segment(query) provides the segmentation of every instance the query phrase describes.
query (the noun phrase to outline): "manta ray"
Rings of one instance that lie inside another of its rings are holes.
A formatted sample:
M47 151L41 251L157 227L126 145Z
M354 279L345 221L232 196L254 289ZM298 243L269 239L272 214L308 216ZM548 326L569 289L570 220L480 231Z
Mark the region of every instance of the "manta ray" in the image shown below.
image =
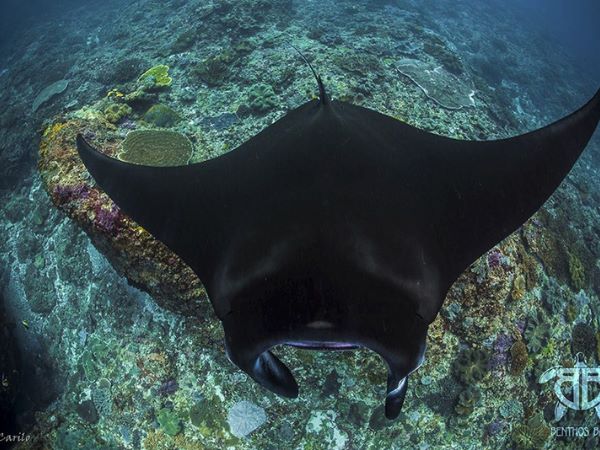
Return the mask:
M322 81L312 68L319 87L319 98L304 103L232 151L201 163L172 167L152 167L124 162L107 156L77 135L77 151L94 180L126 214L181 257L198 274L224 330L228 358L263 387L288 398L298 397L299 388L291 372L269 349L282 343L306 349L348 350L363 347L377 352L388 365L385 416L390 419L398 417L406 395L409 375L423 363L428 327L435 318L451 285L474 261L521 226L546 201L564 179L588 143L600 118L600 90L585 106L565 118L536 131L506 139L487 141L456 140L427 132L370 109L329 98Z

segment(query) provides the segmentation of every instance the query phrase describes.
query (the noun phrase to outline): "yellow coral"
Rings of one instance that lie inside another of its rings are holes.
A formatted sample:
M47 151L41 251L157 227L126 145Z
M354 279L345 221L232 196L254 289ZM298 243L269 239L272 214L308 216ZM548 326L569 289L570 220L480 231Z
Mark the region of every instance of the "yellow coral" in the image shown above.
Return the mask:
M67 125L66 123L62 123L58 122L60 123L54 123L50 125L44 130L43 137L47 137L49 139L54 139L58 133L60 133Z
M523 298L526 292L526 280L524 274L520 274L515 277L511 293L512 300L519 300Z
M142 74L138 79L139 82L152 78L154 87L166 87L170 86L172 82L172 78L168 75L169 67L165 65L158 65L151 68Z
M572 285L578 290L584 289L586 284L585 277L585 270L583 265L581 261L578 256L574 253L568 251L568 261L569 271L571 279Z

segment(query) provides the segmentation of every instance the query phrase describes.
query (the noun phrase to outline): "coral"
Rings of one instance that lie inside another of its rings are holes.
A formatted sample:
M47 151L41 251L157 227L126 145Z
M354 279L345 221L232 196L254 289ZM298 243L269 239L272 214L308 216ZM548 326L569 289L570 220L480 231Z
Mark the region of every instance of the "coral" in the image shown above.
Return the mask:
M189 49L194 43L196 39L196 32L193 30L187 30L182 33L178 36L174 42L171 47L171 51L174 53L180 53L185 51Z
M111 414L113 402L112 401L111 388L111 384L109 380L105 378L100 378L96 383L95 387L92 390L92 399L96 408L98 412L102 416L108 416Z
M586 286L586 278L585 269L580 259L576 254L572 252L568 252L568 262L570 278L572 286L578 291L584 289Z
M517 424L514 428L511 437L514 444L517 450L534 450L544 448L547 441L550 435L550 429L545 422L541 413L539 413L527 419L529 420L524 424Z
M176 132L156 130L136 130L129 133L122 144L122 150L119 156L123 161L152 166L177 166L187 164L192 154L192 145L185 135Z
M513 343L513 338L509 335L504 333L500 333L496 338L493 347L493 351L489 361L489 369L495 369L500 368L505 366L507 362L507 354Z
M258 428L266 422L266 415L264 409L253 403L246 401L239 401L232 406L229 410L227 420L231 433L235 436L240 438L246 436Z
M480 401L481 397L480 390L475 386L471 385L466 387L459 395L457 404L455 407L455 412L459 415L463 416L467 416L471 414Z
M37 96L34 100L32 106L32 112L36 112L39 107L55 96L62 93L67 89L69 82L68 80L60 80L53 83L42 90Z
M564 287L553 277L549 277L548 281L542 294L542 298L545 309L549 311L550 313L555 314L562 312L568 300L568 288Z
M596 337L594 329L589 325L585 323L577 323L573 328L571 338L571 347L573 355L575 355L580 352L584 354L587 357L591 357L595 352L597 343L596 342Z
M172 395L173 394L178 390L179 386L176 380L168 380L160 385L157 391L159 395L166 396Z
M524 274L519 274L514 278L513 285L511 293L512 300L519 300L523 298L526 292L526 280Z
M536 312L528 320L524 331L527 347L528 350L533 353L537 353L544 347L549 335L549 328L546 323L546 319L544 315L541 311Z
M482 349L465 349L458 355L453 364L453 371L460 381L467 385L473 384L482 380L487 372L489 357L488 353Z
M220 55L209 57L203 61L193 69L192 74L203 81L210 86L217 86L223 83L227 79L229 72L229 67L233 58L228 52Z
M170 86L172 82L172 79L169 75L169 67L165 65L158 65L149 69L145 72L138 78L138 82L147 83L149 88L165 88Z
M181 119L180 117L174 110L167 106L162 104L156 104L149 108L147 112L144 114L143 119L147 122L152 124L158 127L168 128L173 126L177 124Z
M168 408L162 408L157 415L157 420L160 426L167 435L171 436L175 436L180 433L182 429L181 424L179 419L173 410Z
M99 116L93 115L84 122L77 119L66 122L56 121L46 127L41 140L38 166L43 187L49 194L54 204L90 236L95 246L110 262L117 272L126 277L132 284L149 293L164 308L187 314L193 314L209 309L202 300L206 300L204 288L193 271L165 246L123 214L116 216L117 210L110 198L96 187L79 158L75 144L76 134L83 132L91 141L100 142L97 146L110 156L116 155L119 144L113 137L107 138L108 129L97 123L104 123ZM81 365L87 367L88 379L93 380L98 378L94 372L94 356L88 353L85 358L82 354ZM76 282L86 282L75 276ZM8 211L9 204L3 210Z
M119 122L122 119L132 113L132 109L129 105L121 103L111 103L104 109L104 113L105 119L109 122L114 124Z
M433 35L425 35L429 38L424 43L423 48L426 53L432 56L443 65L445 69L455 75L460 75L463 73L463 69L461 61L454 53L450 51L442 40Z
M145 64L144 60L136 57L123 59L114 64L107 65L104 69L101 69L98 75L98 79L106 85L112 85L116 83L124 83L135 79L143 71Z
M101 230L111 234L116 234L121 224L122 216L120 209L116 204L109 205L111 206L99 205L95 206L95 212L93 222L94 225Z
M84 420L92 424L97 423L99 419L98 412L92 400L86 400L76 405L75 409L79 416Z
M523 340L519 339L512 345L510 349L511 361L511 373L514 375L518 375L522 373L526 366L529 360L527 348Z
M277 106L279 102L273 88L269 85L260 82L251 88L247 95L247 104L240 105L237 112L240 115L255 114L262 114Z
M499 409L499 413L502 418L506 419L519 420L522 418L524 411L522 403L515 399L509 399L500 405Z

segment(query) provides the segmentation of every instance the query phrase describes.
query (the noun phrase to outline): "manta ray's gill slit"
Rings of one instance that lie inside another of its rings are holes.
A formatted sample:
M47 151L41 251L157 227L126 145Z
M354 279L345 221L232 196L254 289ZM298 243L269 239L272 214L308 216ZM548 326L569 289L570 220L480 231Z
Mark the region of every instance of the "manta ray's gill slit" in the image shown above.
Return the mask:
M352 350L360 348L359 345L348 342L324 342L302 341L292 341L284 343L286 345L304 349L317 350Z

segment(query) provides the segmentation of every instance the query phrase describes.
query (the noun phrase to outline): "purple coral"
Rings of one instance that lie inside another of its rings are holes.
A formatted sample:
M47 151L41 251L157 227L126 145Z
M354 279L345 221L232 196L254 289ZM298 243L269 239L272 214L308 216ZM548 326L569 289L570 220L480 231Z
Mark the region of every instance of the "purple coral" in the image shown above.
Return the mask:
M84 199L88 198L89 194L89 187L84 184L77 184L75 185L57 185L54 189L54 194L56 199L61 203L67 203L72 201Z
M95 213L95 223L97 227L105 231L113 234L117 231L119 223L121 219L121 213L119 208L114 203L110 209L106 208L101 205L96 208Z
M178 384L176 380L168 380L160 385L158 389L158 393L163 396L167 396L172 394L176 392L179 388Z
M508 361L508 353L514 341L510 335L503 333L499 333L493 345L492 355L488 363L489 369L493 370L498 369L506 365Z

